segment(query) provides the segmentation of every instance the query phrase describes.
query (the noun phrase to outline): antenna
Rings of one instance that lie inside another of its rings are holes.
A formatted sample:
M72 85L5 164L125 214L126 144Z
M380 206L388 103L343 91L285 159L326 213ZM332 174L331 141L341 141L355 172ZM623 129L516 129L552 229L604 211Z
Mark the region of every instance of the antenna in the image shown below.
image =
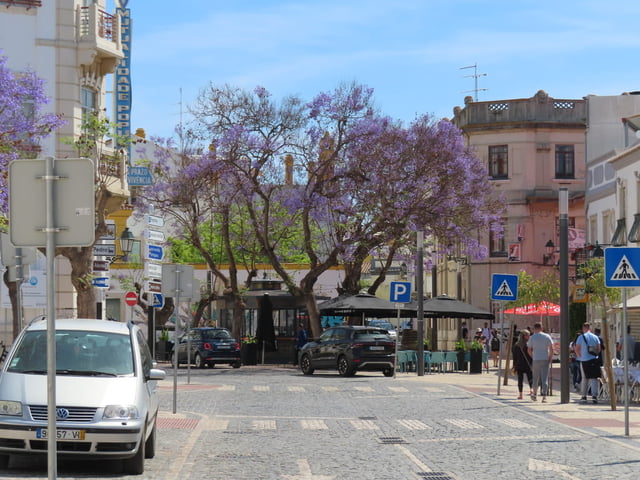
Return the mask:
M467 75L463 77L467 78L474 77L474 89L472 90L461 92L462 93L467 93L474 92L474 98L477 103L478 99L478 91L487 91L487 88L478 88L478 77L487 76L486 73L477 74L477 62L472 65L464 67L460 67L460 69L469 69L473 67L474 71L473 75Z

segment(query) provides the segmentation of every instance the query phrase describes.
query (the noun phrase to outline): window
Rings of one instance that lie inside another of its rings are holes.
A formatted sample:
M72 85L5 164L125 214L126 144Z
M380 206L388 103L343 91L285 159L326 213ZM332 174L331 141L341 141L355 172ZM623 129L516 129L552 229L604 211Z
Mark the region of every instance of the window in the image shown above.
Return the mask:
M83 121L86 117L86 116L96 111L96 93L91 89L82 86L81 93L81 99L82 113Z
M555 178L575 178L574 161L574 145L556 145L555 150Z
M508 145L498 145L496 146L489 146L488 168L490 177L495 178L508 178Z
M490 231L489 240L490 256L495 257L507 257L508 255L506 248L505 236L503 231L496 232L494 231Z

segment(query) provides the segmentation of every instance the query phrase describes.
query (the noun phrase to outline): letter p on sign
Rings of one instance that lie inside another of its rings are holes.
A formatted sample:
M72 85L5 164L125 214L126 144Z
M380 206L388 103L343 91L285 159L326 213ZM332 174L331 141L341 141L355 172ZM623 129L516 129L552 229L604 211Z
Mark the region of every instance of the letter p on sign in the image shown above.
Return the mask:
M411 302L411 282L390 282L390 302L407 303Z

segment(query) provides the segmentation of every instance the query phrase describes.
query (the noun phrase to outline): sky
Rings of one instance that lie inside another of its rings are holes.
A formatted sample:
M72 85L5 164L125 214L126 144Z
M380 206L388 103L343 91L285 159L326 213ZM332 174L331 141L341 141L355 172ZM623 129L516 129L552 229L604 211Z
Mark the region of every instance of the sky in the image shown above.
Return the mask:
M133 24L131 57L132 81L132 130L143 127L148 136L171 137L181 120L186 127L190 119L188 109L203 88L226 84L251 90L257 86L265 87L277 100L292 94L310 100L317 94L354 81L374 88L375 103L381 113L408 123L422 113L451 119L454 106L464 106L465 95L484 101L532 97L540 89L557 99L578 99L590 94L613 95L640 90L640 35L637 24L640 13L640 2L633 0L534 0L224 0L184 0L180 2L164 0L129 0Z

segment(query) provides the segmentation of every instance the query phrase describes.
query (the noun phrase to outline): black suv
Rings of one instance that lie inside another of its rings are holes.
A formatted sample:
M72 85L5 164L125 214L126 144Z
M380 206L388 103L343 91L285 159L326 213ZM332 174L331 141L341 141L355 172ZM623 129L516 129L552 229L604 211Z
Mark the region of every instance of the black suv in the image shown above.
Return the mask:
M302 372L306 375L310 375L317 369L337 369L341 376L353 376L358 371L380 371L387 377L393 376L395 348L395 343L386 330L374 327L354 326L338 326L327 329L318 340L307 343L300 351L300 364Z
M189 341L190 341L190 361L198 368L204 368L207 364L211 369L218 363L228 364L235 368L241 367L240 352L240 345L232 336L228 329L208 327L190 329L189 333L184 335L179 339L178 346L178 357L177 359L178 367L181 363L186 364L188 361ZM174 362L174 356L172 351L171 361Z

